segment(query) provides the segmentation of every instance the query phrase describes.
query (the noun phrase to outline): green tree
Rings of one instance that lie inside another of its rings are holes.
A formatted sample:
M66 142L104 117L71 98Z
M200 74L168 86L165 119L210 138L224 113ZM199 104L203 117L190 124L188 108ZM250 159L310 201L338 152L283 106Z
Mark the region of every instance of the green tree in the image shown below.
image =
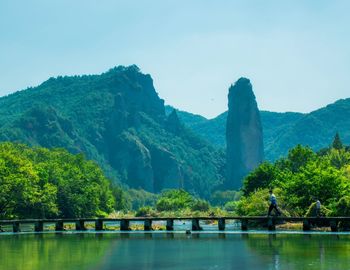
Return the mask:
M22 144L6 143L0 143L0 216L7 218L77 217L85 217L104 216L111 212L115 204L111 189L109 180L104 176L101 170L94 162L88 161L81 154L73 155L62 149L56 149L50 150L43 148L31 148Z
M276 165L283 170L288 168L291 172L295 173L297 172L310 161L316 159L318 156L314 153L310 147L305 147L301 145L298 145L289 151L286 159L282 159L276 162Z
M245 195L247 195L254 191L258 189L262 189L270 187L271 183L275 180L278 174L279 173L277 168L272 164L268 162L264 162L257 168L247 176L244 180L242 189Z
M156 204L156 209L159 211L174 211L187 208L191 208L194 202L194 198L187 192L185 190L179 189L173 189L171 190L167 190L162 193L159 198Z
M337 132L334 138L332 145L333 148L339 150L344 148L342 141L341 141L339 133Z
M215 206L224 206L227 202L232 201L238 201L240 198L242 194L240 191L230 190L226 190L222 191L218 190L213 193L210 198L210 203Z

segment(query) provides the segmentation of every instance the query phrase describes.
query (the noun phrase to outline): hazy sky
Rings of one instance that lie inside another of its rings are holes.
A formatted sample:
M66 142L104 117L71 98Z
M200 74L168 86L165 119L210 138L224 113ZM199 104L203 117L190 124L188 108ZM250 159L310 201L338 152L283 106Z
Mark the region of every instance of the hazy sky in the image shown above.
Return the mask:
M307 112L342 98L350 97L350 1L324 0L214 0L124 0L68 0L0 0L0 95L37 85L52 76L80 74L94 74L103 72L114 66L137 64L143 72L152 75L157 92L167 103L184 110L212 117L226 110L228 86L242 76L251 78L260 109L276 111L296 111Z

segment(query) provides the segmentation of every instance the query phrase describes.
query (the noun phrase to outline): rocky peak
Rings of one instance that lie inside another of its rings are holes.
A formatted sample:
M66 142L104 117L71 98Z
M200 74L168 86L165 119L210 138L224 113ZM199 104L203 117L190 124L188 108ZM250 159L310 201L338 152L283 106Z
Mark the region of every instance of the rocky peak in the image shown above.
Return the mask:
M228 98L228 112L226 132L227 152L227 172L226 187L229 188L237 189L241 187L243 179L248 173L256 168L263 161L263 137L261 120L255 96L249 79L245 78L240 78L235 84L230 87Z

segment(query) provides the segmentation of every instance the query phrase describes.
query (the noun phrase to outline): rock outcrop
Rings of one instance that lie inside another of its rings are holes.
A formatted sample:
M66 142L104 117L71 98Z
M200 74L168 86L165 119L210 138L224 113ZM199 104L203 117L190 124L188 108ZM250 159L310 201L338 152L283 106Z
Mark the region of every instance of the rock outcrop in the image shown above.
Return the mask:
M229 89L228 102L228 113L226 131L227 155L227 178L225 184L225 188L236 189L241 188L243 179L248 173L256 168L263 161L263 136L261 120L255 96L249 79L241 78Z
M112 181L134 188L140 188L152 192L158 192L170 188L183 188L209 199L211 188L223 183L222 169L224 161L223 153L183 127L175 110L169 115L165 114L164 100L159 97L153 85L153 81L150 75L144 74L135 66L126 67L118 66L100 75L53 77L37 87L24 90L0 99L0 141L13 141L48 147L63 147L74 153L84 153L86 157L97 162Z

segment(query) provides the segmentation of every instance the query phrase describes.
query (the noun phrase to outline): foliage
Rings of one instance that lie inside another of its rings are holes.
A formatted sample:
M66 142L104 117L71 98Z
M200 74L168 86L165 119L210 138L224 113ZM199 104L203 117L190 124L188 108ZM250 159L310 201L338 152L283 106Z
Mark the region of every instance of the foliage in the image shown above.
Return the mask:
M312 150L311 148L302 146L303 145L297 145L297 146L291 149L288 153L287 158L283 159L283 158L276 162L277 165L282 169L291 171L292 173L296 173L304 166L310 161L315 160L317 156L316 155Z
M131 210L136 210L142 207L147 206L155 206L156 202L158 198L158 195L151 193L141 189L128 189L126 192L131 205Z
M298 216L311 215L313 210L313 204L316 198L320 200L325 215L336 215L341 214L348 215L347 211L343 212L339 209L346 209L346 199L350 192L350 152L344 148L338 149L332 148L326 149L318 154L314 153L310 148L299 145L290 150L288 156L277 161L273 164L262 164L245 179L243 189L245 193L237 206L237 213L248 215L264 214L268 205L267 188L271 187L275 189L275 194L278 199L280 208L290 214Z
M307 217L316 217L318 215L316 206L316 202L313 202L309 207L305 215ZM331 212L331 210L327 209L325 206L321 205L320 211L319 215L323 217L327 217L330 216Z
M99 164L108 178L119 185L133 189L144 189L150 192L160 193L163 189L181 187L202 197L209 198L212 189L223 181L223 170L225 159L223 151L217 149L183 126L174 112L168 118L165 113L164 102L158 95L153 86L152 77L143 73L135 66L126 67L118 66L100 75L78 76L70 76L51 78L38 86L0 98L0 141L13 141L50 148L65 148L71 153L83 153L88 158ZM117 210L129 207L116 189L115 194L121 201L122 205L116 205ZM136 208L143 205L142 198L140 202L136 200L132 208Z
M343 197L336 203L334 213L333 215L338 216L350 217L350 195L347 195Z
M40 218L63 217L85 217L104 216L111 212L115 205L115 201L112 195L109 182L100 169L94 162L86 160L82 154L73 155L64 150L60 149L31 148L21 144L7 143L0 143L0 216L3 218Z
M157 216L156 212L155 211L152 207L148 206L142 206L144 207L140 207L137 211L135 215L137 217L152 217Z
M265 188L266 189L259 189L251 193L247 196L242 197L242 198L237 204L236 211L238 215L247 216L266 216L268 212L269 204L269 189ZM274 194L276 195L278 203L278 207L285 216L289 216L290 214L286 206L286 199L283 194L282 190L278 188L274 188Z
M195 200L192 204L191 209L193 211L201 211L205 212L209 210L210 206L208 202L204 200L199 199Z
M238 215L247 216L262 216L267 215L267 211L269 206L268 201L268 195L269 197L268 189L260 189L256 191L247 196L242 197L242 199L238 202L236 211Z
M182 189L171 189L164 191L159 195L154 207L150 205L140 207L136 212L136 216L197 216L219 215L223 215L227 212L224 212L220 207L214 208L206 201L195 197L189 193Z
M162 193L157 201L156 205L156 209L159 211L173 211L186 208L191 208L192 204L193 206L194 199L189 193L184 190L180 189L178 190L167 190Z
M230 201L228 202L224 205L224 209L227 211L235 212L237 209L238 202L236 201Z
M246 195L258 189L261 189L268 188L271 184L274 179L276 179L278 171L273 164L272 164L268 162L264 162L244 179L243 190L244 194Z
M338 132L337 132L333 141L332 146L333 148L338 150L343 149L344 145L343 147L343 143L342 143Z
M210 198L210 203L215 206L224 206L227 202L232 201L238 201L242 195L241 192L233 190L226 190L222 191L218 190L213 193Z
M132 208L132 202L131 202L129 194L122 189L123 188L118 185L114 184L113 183L111 188L113 196L115 200L114 210L122 210L124 211L129 210Z

